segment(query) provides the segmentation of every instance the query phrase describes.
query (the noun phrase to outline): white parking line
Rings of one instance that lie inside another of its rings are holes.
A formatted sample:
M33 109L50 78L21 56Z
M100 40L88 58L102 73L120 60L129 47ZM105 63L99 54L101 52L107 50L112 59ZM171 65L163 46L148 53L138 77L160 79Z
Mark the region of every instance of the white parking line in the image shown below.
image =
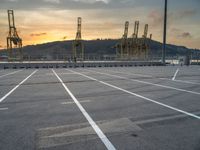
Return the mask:
M166 78L160 78L158 79L164 80L168 80L181 83L185 83L189 84L200 85L200 83L197 83L189 81L177 80L178 79L173 80Z
M4 100L11 94L21 85L27 80L34 74L39 70L36 70L33 72L27 77L17 85L4 96L0 99L0 103L1 102Z
M9 109L7 108L0 108L0 111L7 110Z
M173 80L177 82L187 83L191 84L200 85L200 83L196 83L189 81L178 80L176 79L177 80Z
M58 75L70 75L75 73L58 73ZM52 73L48 73L44 74L48 76L49 75L55 75Z
M177 88L170 86L163 85L159 84L155 84L150 82L133 79L131 79L124 77L120 76L106 73L99 72L91 70L86 69L84 70L88 70L88 71L96 73L105 75L113 77L115 77L123 79L132 81L145 84L156 86L160 87L174 90L178 91L185 92L193 94L200 95L200 93L199 92L191 91L183 89Z
M173 110L187 115L193 117L197 119L200 119L200 116L198 116L196 115L185 111L171 106L165 104L149 98L143 96L132 92L116 86L105 82L94 78L81 73L77 72L67 69L68 70L70 71L78 74L94 81L96 81L100 83L116 89L132 95L143 99L147 101L149 101L165 107Z
M154 77L150 75L146 75L146 73L144 76L144 74L140 74L128 73L115 71L107 70L105 71L116 73L127 75L140 76L141 75L141 77L145 77L154 78ZM200 83L196 83L189 81L178 80L176 79L174 80L166 78L158 78L156 79L165 80L170 80L171 81L183 83L190 84L200 85Z
M70 73L72 72L68 73L56 73L59 75L72 75L76 73ZM52 73L47 73L44 75L55 75ZM85 73L89 73L87 72L82 72Z
M130 73L126 73L122 72L114 71L109 70L109 72L117 73L121 74L130 75L142 77L148 77L152 78L154 76L141 74Z
M71 97L78 107L87 120L90 124L96 133L104 144L108 150L116 150L112 143L109 140L106 136L101 130L98 126L93 120L87 112L76 98L64 83L62 80L52 68L52 70L53 72L60 82Z
M172 79L172 80L176 80L175 79L179 71L179 68L178 68L175 73Z
M60 104L66 105L71 104L75 104L75 102L63 102ZM89 100L85 100L81 101L78 102L82 103L88 103L92 101Z
M7 74L1 75L0 78L10 75L14 74L23 70L18 70Z

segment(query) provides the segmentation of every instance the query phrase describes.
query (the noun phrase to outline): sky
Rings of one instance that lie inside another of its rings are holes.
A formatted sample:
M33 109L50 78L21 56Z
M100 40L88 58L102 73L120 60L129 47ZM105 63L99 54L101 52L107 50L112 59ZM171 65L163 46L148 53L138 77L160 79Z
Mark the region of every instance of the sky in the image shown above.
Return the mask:
M89 40L100 38L105 39L110 38L112 39L121 38L124 30L124 25L125 21L129 21L130 24L129 29L129 36L132 35L134 27L134 22L138 20L140 21L139 36L142 36L145 24L149 24L149 34L153 33L153 39L162 42L163 28L164 4L164 0L0 0L0 49L6 48L6 37L8 33L8 28L7 9L13 9L15 14L15 22L19 36L23 39L23 45L27 45L38 44L55 41L71 40L75 38L77 27L77 17L82 17L82 39ZM168 13L167 36L167 43L185 46L189 48L195 48L200 49L200 0L168 0Z

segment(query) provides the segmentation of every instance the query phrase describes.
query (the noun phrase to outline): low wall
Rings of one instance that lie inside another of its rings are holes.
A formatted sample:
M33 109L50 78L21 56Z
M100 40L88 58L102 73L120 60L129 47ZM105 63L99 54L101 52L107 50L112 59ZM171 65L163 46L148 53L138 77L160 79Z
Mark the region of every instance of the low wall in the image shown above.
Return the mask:
M79 62L75 63L63 62L21 62L23 63L15 62L8 62L0 63L0 68L3 69L10 69L31 68L68 68L85 67L123 67L140 66L160 66L163 64L160 62L156 62L138 61L124 61L112 62L107 61L103 62Z

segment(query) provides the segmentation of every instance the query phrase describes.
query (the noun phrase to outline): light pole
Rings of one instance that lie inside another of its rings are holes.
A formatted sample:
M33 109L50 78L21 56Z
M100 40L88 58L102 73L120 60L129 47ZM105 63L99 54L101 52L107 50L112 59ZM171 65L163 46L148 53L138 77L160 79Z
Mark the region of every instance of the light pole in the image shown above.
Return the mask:
M164 27L163 36L163 40L162 55L162 62L165 66L166 49L166 37L167 23L167 0L165 0L164 16Z

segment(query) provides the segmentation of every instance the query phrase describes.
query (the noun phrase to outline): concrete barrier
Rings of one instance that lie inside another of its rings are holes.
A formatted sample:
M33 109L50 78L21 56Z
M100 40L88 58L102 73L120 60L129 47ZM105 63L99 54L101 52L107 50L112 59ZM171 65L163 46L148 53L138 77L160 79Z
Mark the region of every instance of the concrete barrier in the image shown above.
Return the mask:
M99 62L93 61L95 62L79 62L75 63L63 62L20 62L22 63L16 62L4 62L0 63L0 69L18 69L27 68L25 69L32 68L71 68L88 67L124 67L141 66L161 66L162 64L161 62L145 61L105 61Z

